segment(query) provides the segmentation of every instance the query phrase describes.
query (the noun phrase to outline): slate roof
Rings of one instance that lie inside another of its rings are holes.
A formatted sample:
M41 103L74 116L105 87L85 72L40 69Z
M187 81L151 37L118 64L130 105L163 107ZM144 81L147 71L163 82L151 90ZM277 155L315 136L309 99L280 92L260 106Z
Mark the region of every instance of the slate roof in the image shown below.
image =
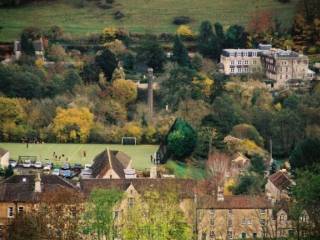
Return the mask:
M153 191L164 192L169 190L177 193L180 197L185 198L190 198L194 197L194 192L196 188L197 183L195 180L185 179L155 179L143 178L141 179L82 179L80 185L81 189L86 196L90 194L92 190L100 188L103 189L116 189L122 191L126 191L131 184L136 189L138 193L143 194L148 191Z
M52 175L42 175L41 177L42 189L41 193L35 193L34 189L36 175L14 175L0 183L0 202L35 202L39 201L41 194L45 192L66 188L77 190L76 186L75 186L66 180L58 176Z
M102 178L108 170L112 168L118 175L121 178L125 178L124 168L125 170L131 162L131 158L123 152L110 150L110 152L108 149L104 151L97 155L93 161L94 162L92 166L92 176L95 178ZM109 153L110 155L110 160L109 157Z
M0 148L0 157L4 156L8 151L2 148Z
M197 206L197 208L202 209L263 209L272 208L272 205L270 201L264 196L253 196L245 195L229 196L225 196L223 201L217 201L216 197L207 195L199 198Z
M284 190L287 189L293 184L288 175L286 172L279 171L269 176L269 180L280 190Z

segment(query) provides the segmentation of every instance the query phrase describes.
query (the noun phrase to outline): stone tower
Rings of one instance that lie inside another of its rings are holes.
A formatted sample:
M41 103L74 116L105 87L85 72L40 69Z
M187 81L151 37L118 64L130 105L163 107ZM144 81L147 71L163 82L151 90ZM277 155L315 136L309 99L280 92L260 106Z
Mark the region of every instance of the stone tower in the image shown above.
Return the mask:
M154 78L153 72L153 68L148 68L147 72L148 86L148 104L149 116L149 121L151 121L153 117L153 81L155 77Z

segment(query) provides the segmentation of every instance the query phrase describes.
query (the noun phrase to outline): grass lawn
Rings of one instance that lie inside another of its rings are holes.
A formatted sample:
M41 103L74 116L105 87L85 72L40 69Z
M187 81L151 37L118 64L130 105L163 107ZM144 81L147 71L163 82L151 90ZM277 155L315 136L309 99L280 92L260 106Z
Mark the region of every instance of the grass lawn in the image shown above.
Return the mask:
M19 156L37 156L37 159L42 161L49 160L59 165L64 163L67 156L70 163L91 163L95 156L107 148L108 146L110 150L118 150L124 152L131 157L133 161L133 165L136 169L143 170L146 168L150 168L151 165L150 160L150 155L154 153L157 149L157 145L135 145L97 144L53 144L49 143L41 144L30 144L27 149L26 144L14 143L0 143L0 147L5 149L9 151L11 159L18 160ZM53 161L53 151L59 156L63 154L65 155L65 159L58 161ZM82 157L84 151L86 151L86 158Z
M179 163L175 161L169 160L166 164L166 166L169 170L173 172L174 175L178 178L189 178L198 180L205 179L206 175L205 170L202 168L193 166L189 164L181 163Z
M30 26L34 26L46 29L50 26L57 25L61 27L68 33L75 35L84 35L96 32L101 32L104 27L109 26L121 27L133 32L138 32L142 33L149 32L155 33L172 32L176 31L176 26L171 23L174 17L183 15L191 17L193 21L190 26L196 31L202 20L209 20L213 22L219 21L226 26L233 24L241 24L245 26L254 12L258 10L269 10L286 26L291 22L298 0L293 0L289 3L283 4L276 0L115 0L114 7L108 10L98 8L93 1L88 2L84 8L77 7L70 1L62 0L38 2L16 8L4 8L0 9L0 35L0 41L7 41L15 39L23 28ZM120 10L125 14L125 18L118 20L113 19L113 12Z

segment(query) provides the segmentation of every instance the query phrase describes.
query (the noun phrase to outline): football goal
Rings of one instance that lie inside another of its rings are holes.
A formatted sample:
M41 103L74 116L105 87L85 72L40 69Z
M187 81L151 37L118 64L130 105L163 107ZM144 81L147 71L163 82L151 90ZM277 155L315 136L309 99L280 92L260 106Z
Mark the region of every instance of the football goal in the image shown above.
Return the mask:
M122 137L121 144L124 145L136 145L136 137Z

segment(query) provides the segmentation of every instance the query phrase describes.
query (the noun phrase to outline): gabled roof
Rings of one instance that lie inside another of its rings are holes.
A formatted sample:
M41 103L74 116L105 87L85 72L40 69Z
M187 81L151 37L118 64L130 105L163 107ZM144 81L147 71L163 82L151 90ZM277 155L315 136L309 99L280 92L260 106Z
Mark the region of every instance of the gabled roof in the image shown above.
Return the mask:
M92 190L97 189L116 189L122 191L126 191L131 184L132 184L139 194L143 194L149 191L157 191L161 193L168 191L173 191L177 193L180 197L185 198L192 198L194 195L194 193L197 183L195 180L185 179L154 179L145 178L141 179L85 179L81 180L81 189L86 196L90 194Z
M287 173L282 171L279 171L269 176L269 180L280 190L288 189L293 183L290 179Z
M252 196L246 195L228 196L224 196L224 200L222 201L217 201L216 197L207 195L199 198L197 208L202 209L265 209L272 208L272 205L270 201L264 196Z
M94 162L92 166L92 176L95 178L102 178L109 169L113 169L118 175L121 179L125 177L124 169L126 169L129 165L131 161L131 158L123 152L110 150L106 149L106 150L97 155L93 161Z
M76 186L75 186L66 180L58 176L52 175L41 175L42 192L38 193L34 191L35 181L36 175L15 175L0 183L0 202L35 202L39 201L41 194L42 193L54 190L61 189L72 189L77 190Z
M2 148L0 148L0 157L4 156L8 151Z

